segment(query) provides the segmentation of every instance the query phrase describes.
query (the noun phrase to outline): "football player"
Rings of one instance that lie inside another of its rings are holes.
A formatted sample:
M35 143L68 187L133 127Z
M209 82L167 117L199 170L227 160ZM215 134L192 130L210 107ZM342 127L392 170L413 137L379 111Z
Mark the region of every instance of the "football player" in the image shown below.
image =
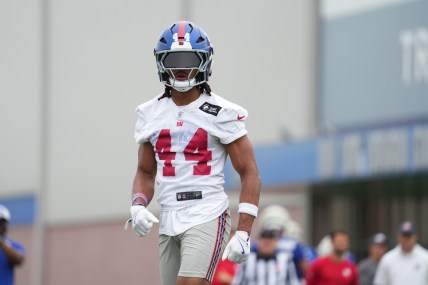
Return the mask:
M165 92L138 106L136 110L138 117L135 129L135 140L139 144L138 163L132 191L132 205L130 209L133 229L138 236L148 235L153 223L159 223L159 248L161 279L163 285L194 285L210 284L220 257L236 263L246 262L250 252L250 234L254 219L257 215L260 189L260 180L252 145L247 135L245 124L248 114L245 109L213 93L207 82L211 74L213 48L207 35L201 28L191 22L180 21L168 26L161 34L154 49L159 78L165 87ZM224 191L224 168L227 156L231 158L232 165L240 176L241 186L238 211L239 217L235 236L228 242L231 224L228 197ZM146 208L154 196L155 184L157 189L157 201L161 207L159 220Z

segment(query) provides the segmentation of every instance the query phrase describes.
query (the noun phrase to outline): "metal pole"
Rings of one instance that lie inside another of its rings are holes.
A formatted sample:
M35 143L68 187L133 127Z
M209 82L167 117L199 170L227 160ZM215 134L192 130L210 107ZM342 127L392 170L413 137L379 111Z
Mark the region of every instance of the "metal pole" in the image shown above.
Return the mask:
M40 107L40 165L39 172L40 178L39 183L39 188L36 194L36 216L34 226L33 244L34 256L32 266L32 285L44 285L44 277L45 233L46 226L45 224L46 202L48 183L49 157L49 110L49 92L50 68L49 64L50 30L50 4L49 0L40 0L40 77L40 98L41 102Z

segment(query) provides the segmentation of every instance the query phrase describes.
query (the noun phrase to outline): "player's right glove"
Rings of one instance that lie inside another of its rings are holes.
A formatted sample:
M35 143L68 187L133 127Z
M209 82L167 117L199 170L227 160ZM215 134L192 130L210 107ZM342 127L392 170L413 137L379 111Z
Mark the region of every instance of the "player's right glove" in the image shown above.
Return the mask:
M225 250L222 256L223 261L228 258L232 262L237 263L241 263L246 262L250 254L250 238L247 232L243 231L236 231L234 235L226 246Z
M136 235L141 236L139 237L144 236L148 234L153 225L153 223L159 223L159 221L147 208L142 205L135 205L131 206L130 211L132 219L131 220L133 229Z

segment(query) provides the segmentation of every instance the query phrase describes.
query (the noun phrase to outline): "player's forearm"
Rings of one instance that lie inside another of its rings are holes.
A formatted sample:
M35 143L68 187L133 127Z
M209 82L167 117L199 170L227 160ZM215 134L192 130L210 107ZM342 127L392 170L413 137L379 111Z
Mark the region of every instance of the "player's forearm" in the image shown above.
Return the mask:
M12 264L18 265L22 264L24 260L24 256L19 252L15 250L11 247L7 245L6 244L5 242L0 240L0 250L2 250L8 259Z
M252 226L254 222L255 217L251 215L244 213L240 213L239 215L239 219L237 227L237 231L244 231L248 233L249 236L251 233Z
M252 204L256 206L258 206L260 194L261 183L260 178L256 169L254 169L247 174L243 175L242 180L242 188L240 194L239 202L242 203L247 203Z
M134 203L132 204L142 204L146 206L149 204L152 199L154 195L154 186L156 174L149 174L145 173L139 169L138 169L136 174L135 177L132 190L132 195L134 198L132 202ZM134 195L138 193L142 193L145 197L139 197Z
M261 183L256 168L249 174L244 176L242 180L242 189L240 193L240 197L239 202L242 203L247 203L258 207L260 193ZM255 216L248 213L239 213L239 219L237 227L237 230L241 231L245 231L250 235L252 227L255 217Z
M231 160L233 166L240 176L241 182L241 188L239 201L240 205L239 209L240 215L238 223L237 230L241 231L245 231L250 234L252 225L255 217L257 216L257 209L259 201L261 183L255 158L252 146L247 136L244 136L225 146L226 148Z

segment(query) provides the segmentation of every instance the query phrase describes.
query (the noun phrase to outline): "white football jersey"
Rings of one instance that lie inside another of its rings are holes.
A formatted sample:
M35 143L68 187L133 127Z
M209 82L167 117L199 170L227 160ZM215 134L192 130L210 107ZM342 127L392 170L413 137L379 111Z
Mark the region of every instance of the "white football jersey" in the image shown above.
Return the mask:
M203 93L198 99L185 106L177 106L170 97L158 100L159 96L139 106L136 111L138 115L135 131L135 138L137 143L151 142L155 152L157 163L157 174L156 178L157 200L161 206L160 225L160 234L176 235L195 225L207 222L217 217L228 208L228 199L223 187L224 181L224 170L227 154L224 144L228 144L248 133L244 125L248 114L245 109L213 93L209 94Z

